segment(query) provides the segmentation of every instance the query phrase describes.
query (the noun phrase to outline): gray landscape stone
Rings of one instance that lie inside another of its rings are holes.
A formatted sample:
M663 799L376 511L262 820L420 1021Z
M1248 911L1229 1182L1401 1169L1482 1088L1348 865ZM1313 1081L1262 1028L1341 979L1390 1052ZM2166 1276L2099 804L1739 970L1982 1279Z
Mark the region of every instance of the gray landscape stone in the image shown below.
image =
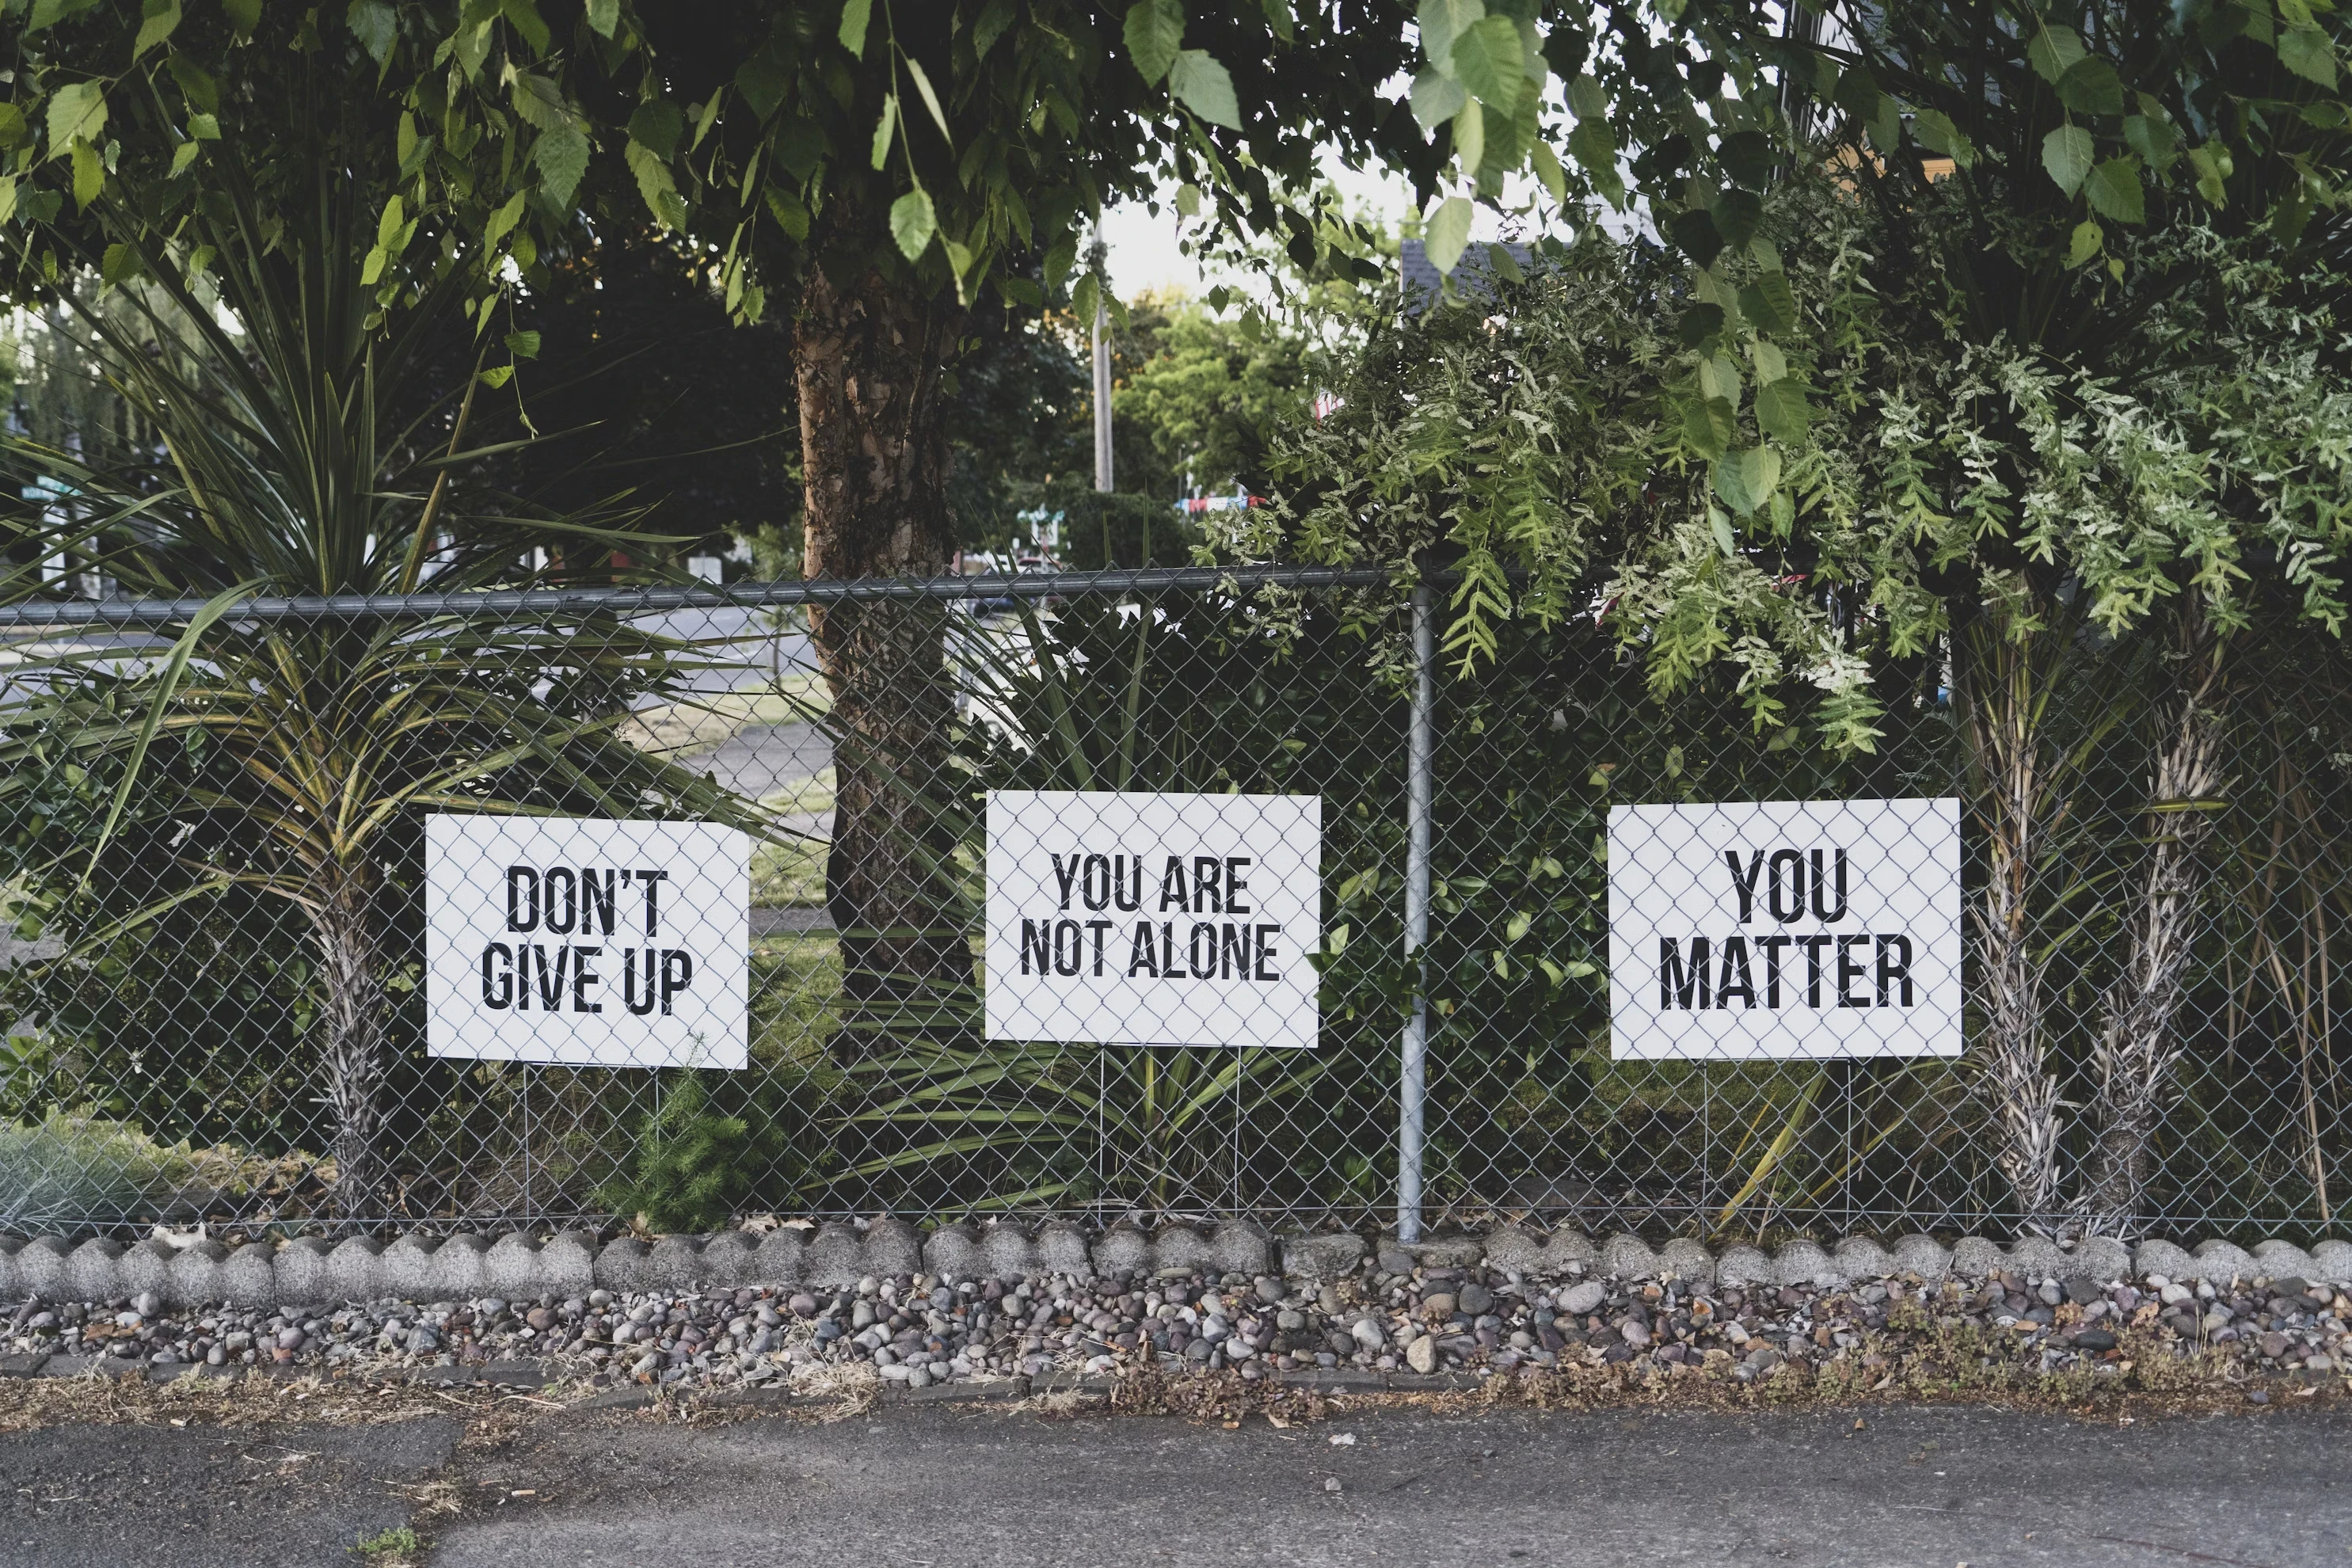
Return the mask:
M1571 1264L1580 1265L1588 1268L1598 1267L1599 1247L1583 1230L1568 1225L1555 1230L1545 1244L1540 1268L1549 1272L1566 1272Z
M1838 1242L1832 1251L1833 1259L1849 1280L1885 1277L1901 1271L1894 1256L1871 1237L1850 1236Z
M1687 1237L1675 1237L1668 1240L1659 1250L1658 1254L1663 1271L1673 1275L1676 1279L1699 1287L1712 1286L1717 1276L1717 1264L1712 1253L1699 1242Z
M180 1249L170 1266L171 1288L165 1294L166 1300L173 1305L194 1306L225 1300L226 1294L223 1267L228 1251L218 1243L204 1238Z
M803 1282L822 1289L835 1289L854 1287L867 1272L862 1239L853 1226L839 1220L823 1223L806 1248L803 1260Z
M0 1235L0 1305L22 1300L24 1293L18 1289L16 1258L25 1245L25 1237Z
M641 1266L642 1289L656 1291L683 1292L704 1281L707 1277L703 1255L705 1243L699 1237L679 1234L661 1237L653 1242Z
M2312 1249L2313 1261L2321 1279L2338 1284L2352 1282L2352 1243L2331 1239L2317 1243Z
M1454 1236L1427 1238L1404 1247L1423 1268L1469 1268L1480 1265L1484 1256L1483 1237L1469 1236Z
M2219 1286L2225 1286L2234 1279L2252 1277L2257 1270L2252 1258L2242 1249L2224 1240L2213 1238L2200 1244L2193 1251L2199 1278Z
M1948 1278L1952 1271L1952 1253L1928 1236L1914 1234L1897 1239L1894 1251L1896 1267L1902 1272L1917 1275L1923 1281L1933 1283Z
M120 1289L117 1261L124 1249L121 1244L109 1238L96 1237L80 1243L67 1260L66 1287L75 1299L84 1301L103 1301L130 1293Z
M1124 1219L1108 1227L1090 1250L1091 1273L1100 1279L1120 1272L1134 1272L1147 1269L1150 1262L1150 1241L1140 1229Z
M1744 1243L1734 1243L1724 1247L1717 1258L1717 1278L1726 1287L1778 1283L1777 1267L1773 1259L1759 1247Z
M1654 1249L1639 1237L1626 1233L1620 1233L1607 1238L1601 1247L1598 1264L1601 1272L1612 1278L1632 1279L1653 1277L1660 1271L1661 1262Z
M1017 1221L996 1218L981 1226L981 1248L983 1259L982 1278L1011 1279L1030 1277L1042 1271L1037 1247Z
M330 1270L331 1243L320 1237L296 1237L280 1246L273 1260L274 1284L273 1305L290 1304L326 1306L338 1304Z
M2076 1243L2073 1253L2075 1272L2104 1283L2124 1279L2133 1273L2133 1258L2130 1250L2121 1240L2105 1237L2088 1237Z
M703 1241L698 1264L698 1282L706 1287L730 1289L759 1284L757 1264L761 1240L760 1234L738 1227L714 1234Z
M2133 1270L2137 1276L2160 1275L2168 1280L2179 1281L2197 1278L2195 1258L2187 1250L2169 1241L2152 1238L2140 1243L2133 1254Z
M352 1237L337 1243L328 1256L329 1299L342 1301L368 1301L382 1299L391 1294L381 1258L383 1246L372 1237Z
M1148 1268L1150 1272L1181 1268L1190 1271L1200 1271L1212 1266L1210 1248L1199 1231L1189 1224L1172 1222L1162 1225L1153 1236Z
M873 1221L866 1234L863 1249L866 1263L866 1272L883 1278L909 1276L922 1271L921 1235L909 1222L885 1215Z
M218 1299L247 1307L264 1307L276 1305L278 1289L275 1266L276 1247L270 1240L250 1242L233 1249L220 1266Z
M647 1289L646 1262L651 1248L642 1239L624 1236L607 1242L596 1254L593 1272L595 1287L616 1293L635 1292Z
M151 1238L130 1247L115 1263L119 1293L134 1297L142 1293L153 1293L159 1300L169 1300L172 1294L171 1263L177 1250L167 1242Z
M478 1234L465 1233L448 1237L433 1254L426 1272L428 1299L453 1301L474 1300L487 1294L486 1256L492 1243L489 1238Z
M806 1236L798 1226L781 1226L762 1237L752 1263L757 1283L779 1286L803 1283L805 1267Z
M415 1232L404 1233L383 1250L380 1258L383 1291L386 1296L413 1301L433 1300L433 1256L441 1244L438 1237Z
M532 1300L551 1289L542 1281L541 1244L522 1232L509 1232L497 1238L481 1259L486 1293L511 1301Z
M2006 1267L2034 1280L2053 1278L2064 1279L2078 1272L2074 1258L2045 1237L2029 1235L2021 1237L2006 1250Z
M1360 1267L1368 1250L1365 1239L1358 1235L1342 1233L1286 1237L1280 1241L1281 1262L1286 1274L1319 1281L1337 1280Z
M1544 1246L1543 1239L1517 1223L1508 1223L1491 1229L1486 1237L1485 1258L1487 1267L1525 1275L1538 1272L1542 1267Z
M1042 1273L1083 1276L1091 1271L1091 1259L1087 1234L1083 1226L1067 1220L1049 1220L1039 1227L1034 1237L1037 1268Z
M1832 1285L1845 1283L1848 1278L1834 1258L1817 1243L1801 1238L1789 1242L1780 1248L1775 1258L1774 1275L1776 1282L1786 1285L1808 1284Z
M925 1272L936 1279L956 1283L985 1278L988 1265L977 1229L968 1224L955 1223L940 1226L925 1238L922 1250Z
M2308 1281L2319 1278L2322 1272L2314 1258L2299 1247L2281 1239L2270 1239L2257 1243L2252 1251L2257 1271L2274 1279L2294 1278Z
M1208 1234L1206 1264L1223 1273L1243 1273L1255 1276L1265 1273L1276 1266L1276 1251L1269 1232L1248 1219L1235 1218L1222 1222Z
M1988 1238L1971 1236L1960 1239L1952 1249L1950 1270L1954 1277L1969 1279L1983 1279L2007 1267L2007 1258L2002 1248Z

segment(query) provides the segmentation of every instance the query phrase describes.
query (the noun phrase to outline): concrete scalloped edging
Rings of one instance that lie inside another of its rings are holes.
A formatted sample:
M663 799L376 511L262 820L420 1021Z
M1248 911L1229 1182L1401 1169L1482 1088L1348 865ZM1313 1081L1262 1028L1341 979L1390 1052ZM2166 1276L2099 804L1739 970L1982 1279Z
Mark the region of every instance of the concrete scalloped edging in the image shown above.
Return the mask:
M1928 1280L2012 1270L2035 1278L2161 1276L2225 1284L2242 1276L2352 1282L2352 1242L2325 1241L2308 1252L2286 1241L2265 1240L2248 1251L2217 1238L2190 1248L2155 1239L2133 1247L2095 1237L2068 1251L2041 1237L2023 1237L2006 1247L1977 1237L1947 1247L1930 1237L1787 1243L1773 1253L1737 1242L1716 1252L1683 1237L1657 1246L1622 1233L1597 1242L1575 1229L1542 1234L1517 1226L1410 1244L1343 1233L1276 1237L1245 1220L1202 1227L1173 1221L1150 1233L1120 1222L1091 1239L1071 1222L953 1224L925 1233L887 1216L861 1227L838 1221L802 1228L598 1241L592 1233L402 1236L386 1245L369 1238L303 1238L227 1248L206 1239L189 1245L0 1237L0 1302L28 1299L109 1300L151 1292L170 1307L224 1301L271 1306L387 1299L443 1300L578 1295L599 1286L617 1293L796 1285L823 1289L852 1288L863 1278L923 1273L953 1279L1056 1274L1271 1274L1330 1280L1369 1266L1397 1274L1414 1267L1485 1267L1534 1276L1581 1271L1747 1285L1842 1284L1861 1279L1913 1272Z

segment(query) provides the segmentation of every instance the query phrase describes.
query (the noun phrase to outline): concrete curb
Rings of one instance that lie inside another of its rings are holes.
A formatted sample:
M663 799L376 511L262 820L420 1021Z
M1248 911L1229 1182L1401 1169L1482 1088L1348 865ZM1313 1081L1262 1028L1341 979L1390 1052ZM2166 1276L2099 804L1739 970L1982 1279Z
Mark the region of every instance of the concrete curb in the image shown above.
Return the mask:
M1205 1229L1172 1221L1150 1233L1119 1222L1092 1239L1076 1224L1052 1220L1032 1230L1013 1221L945 1225L927 1234L887 1215L864 1226L831 1220L814 1227L598 1241L593 1234L404 1235L394 1240L301 1238L227 1248L206 1239L182 1247L166 1242L0 1237L0 1302L27 1300L106 1301L152 1293L170 1308L230 1301L247 1306L295 1306L394 1298L420 1300L574 1296L596 1287L625 1293L793 1286L827 1290L854 1288L862 1279L924 1274L954 1280L1054 1275L1270 1275L1328 1281L1367 1268L1399 1275L1418 1268L1484 1268L1534 1276L1585 1272L1621 1278L1660 1277L1721 1284L1837 1285L1885 1275L1978 1279L2004 1269L2038 1278L2161 1276L2225 1285L2238 1277L2352 1282L2352 1243L2328 1240L2307 1251L2283 1240L2262 1241L2250 1251L2216 1238L2189 1249L2158 1239L2133 1247L2095 1237L2068 1249L2032 1236L2005 1247L1973 1236L1948 1247L1928 1236L1905 1236L1891 1246L1856 1236L1827 1247L1800 1239L1769 1253L1738 1242L1716 1251L1683 1237L1656 1246L1622 1233L1597 1241L1572 1228L1547 1234L1508 1224L1478 1237L1445 1237L1410 1244L1343 1233L1276 1237L1248 1221L1230 1220Z

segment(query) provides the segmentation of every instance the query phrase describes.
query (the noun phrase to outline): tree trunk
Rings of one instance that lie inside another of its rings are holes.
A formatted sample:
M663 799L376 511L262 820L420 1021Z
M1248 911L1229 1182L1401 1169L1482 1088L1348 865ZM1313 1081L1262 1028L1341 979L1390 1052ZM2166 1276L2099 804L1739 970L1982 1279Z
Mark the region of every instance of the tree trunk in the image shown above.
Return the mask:
M813 607L812 636L831 692L836 793L825 892L845 971L840 1054L863 1054L877 1032L934 1028L968 1006L972 962L947 868L955 840L940 815L954 784L946 764L953 697L944 659L945 607L937 602L877 599ZM885 278L857 253L856 264L809 271L795 325L795 353L805 489L804 573L814 578L929 576L945 573L956 544L946 489L950 460L941 374L960 339L964 315L950 298L929 298L908 277Z
M335 1122L332 1147L338 1173L331 1199L337 1215L348 1224L384 1218L385 1171L380 1142L387 1000L377 946L372 879L367 868L332 867L326 872L310 912L321 962L326 1097Z
M2180 605L2175 694L2166 710L2150 778L2149 848L2127 964L2103 995L2103 1025L2094 1050L2094 1119L2099 1131L2080 1206L2092 1233L2127 1237L2137 1235L2142 1219L2154 1140L2181 1049L2170 1025L2181 1000L2201 870L2200 853L2213 828L2210 813L2179 804L2210 799L2222 792L2218 649L2197 595L2190 594Z
M2032 906L2037 867L2064 806L2054 774L2062 764L2045 754L2040 725L2063 633L2043 629L2012 635L2009 611L1994 610L1955 638L1955 688L1984 815L1990 863L1986 888L1972 915L1979 958L1979 988L1986 1026L1979 1066L2000 1124L1997 1161L2025 1226L2046 1230L2056 1210L2060 1136L2058 1083L2049 1068L2042 1033L2043 965L2032 955Z

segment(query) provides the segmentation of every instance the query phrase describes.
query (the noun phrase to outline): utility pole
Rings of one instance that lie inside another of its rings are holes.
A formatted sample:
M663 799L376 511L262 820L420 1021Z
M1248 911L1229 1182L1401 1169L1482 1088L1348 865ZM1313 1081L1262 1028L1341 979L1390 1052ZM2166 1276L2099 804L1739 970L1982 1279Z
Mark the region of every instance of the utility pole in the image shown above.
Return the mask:
M1092 336L1094 388L1095 489L1108 493L1115 489L1111 437L1111 403L1112 384L1108 310L1104 292L1098 289ZM1090 259L1098 279L1102 279L1105 247L1098 239L1091 249Z

